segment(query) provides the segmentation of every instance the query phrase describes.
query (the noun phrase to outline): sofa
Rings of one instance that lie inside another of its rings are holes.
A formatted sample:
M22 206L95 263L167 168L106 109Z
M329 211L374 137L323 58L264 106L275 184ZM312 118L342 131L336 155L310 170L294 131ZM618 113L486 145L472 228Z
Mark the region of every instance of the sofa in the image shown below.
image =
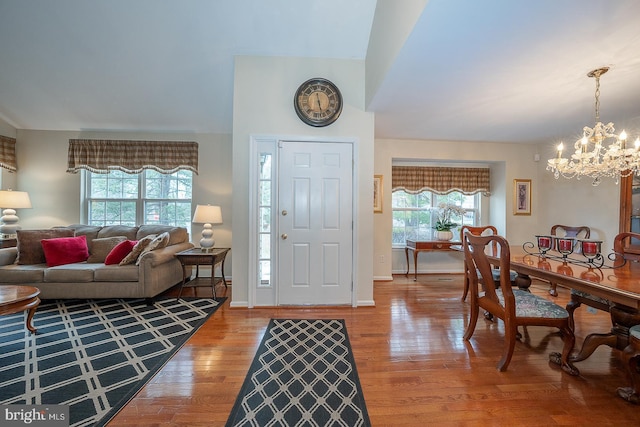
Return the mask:
M124 226L120 225L96 226L75 224L43 230L18 230L17 247L0 249L0 285L30 285L40 289L40 299L153 298L182 281L185 273L175 254L193 247L186 228L158 225ZM192 267L188 267L186 274L190 276Z

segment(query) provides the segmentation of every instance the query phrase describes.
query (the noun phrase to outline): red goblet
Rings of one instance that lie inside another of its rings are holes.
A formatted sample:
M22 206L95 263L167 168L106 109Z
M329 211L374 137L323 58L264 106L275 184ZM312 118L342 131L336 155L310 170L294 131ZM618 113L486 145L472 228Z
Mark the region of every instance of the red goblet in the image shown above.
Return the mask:
M601 251L601 247L602 241L596 240L590 240L586 239L580 241L581 249L583 255L587 258L590 263L592 263L594 259L598 257Z
M540 252L543 256L545 255L547 251L551 250L553 246L553 236L547 235L536 235L538 246Z
M562 237L560 238L556 238L556 250L562 254L565 259L573 252L576 243L576 239L571 237Z

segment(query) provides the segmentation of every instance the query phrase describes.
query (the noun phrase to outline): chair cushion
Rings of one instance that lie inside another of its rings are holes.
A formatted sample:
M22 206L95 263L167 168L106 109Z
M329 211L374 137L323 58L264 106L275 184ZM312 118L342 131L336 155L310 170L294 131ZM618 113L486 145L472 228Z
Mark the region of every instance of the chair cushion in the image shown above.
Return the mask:
M637 339L640 339L640 325L634 325L636 326L632 326L629 330L629 335Z
M516 301L516 317L529 317L538 318L542 317L553 318L568 318L569 314L566 309L544 298L523 290L517 289L513 289L513 293ZM504 299L501 288L496 291L500 304L504 306Z
M574 295L590 300L606 305L611 306L611 302L608 300L579 290L571 289L571 294Z
M494 281L499 281L500 279L501 271L498 269L492 269L492 274ZM517 276L517 272L513 271L509 271L509 276L510 282L514 282L515 281Z

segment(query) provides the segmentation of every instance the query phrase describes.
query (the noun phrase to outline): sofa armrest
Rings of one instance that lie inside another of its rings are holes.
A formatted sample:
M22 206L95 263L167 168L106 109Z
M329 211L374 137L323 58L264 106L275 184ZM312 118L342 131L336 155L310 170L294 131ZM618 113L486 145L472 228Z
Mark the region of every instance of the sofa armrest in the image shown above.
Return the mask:
M140 265L144 264L148 264L152 266L156 266L176 259L175 254L179 252L193 248L195 246L189 242L184 242L165 247L165 248L158 249L145 253L142 257L140 261Z
M0 249L0 266L3 265L7 265L14 264L16 260L17 256L17 248L15 247L9 247L11 248L6 248Z

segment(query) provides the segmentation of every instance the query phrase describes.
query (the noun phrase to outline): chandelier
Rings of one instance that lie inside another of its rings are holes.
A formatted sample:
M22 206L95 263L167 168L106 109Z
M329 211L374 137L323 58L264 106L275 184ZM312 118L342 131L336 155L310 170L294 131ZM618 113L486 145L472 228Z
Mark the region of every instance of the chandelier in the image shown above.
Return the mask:
M565 146L561 141L557 148L557 158L549 159L546 169L552 171L556 180L561 176L570 179L574 177L578 179L584 176L594 179L592 185L597 186L603 177L615 178L617 183L620 177L624 177L634 174L640 175L640 138L636 139L633 145L627 144L627 135L624 130L616 136L613 122L602 124L599 116L600 76L609 71L607 66L588 72L587 76L596 79L595 104L595 116L596 122L593 128L587 126L583 127L583 136L574 143L574 152L570 158L561 157Z

